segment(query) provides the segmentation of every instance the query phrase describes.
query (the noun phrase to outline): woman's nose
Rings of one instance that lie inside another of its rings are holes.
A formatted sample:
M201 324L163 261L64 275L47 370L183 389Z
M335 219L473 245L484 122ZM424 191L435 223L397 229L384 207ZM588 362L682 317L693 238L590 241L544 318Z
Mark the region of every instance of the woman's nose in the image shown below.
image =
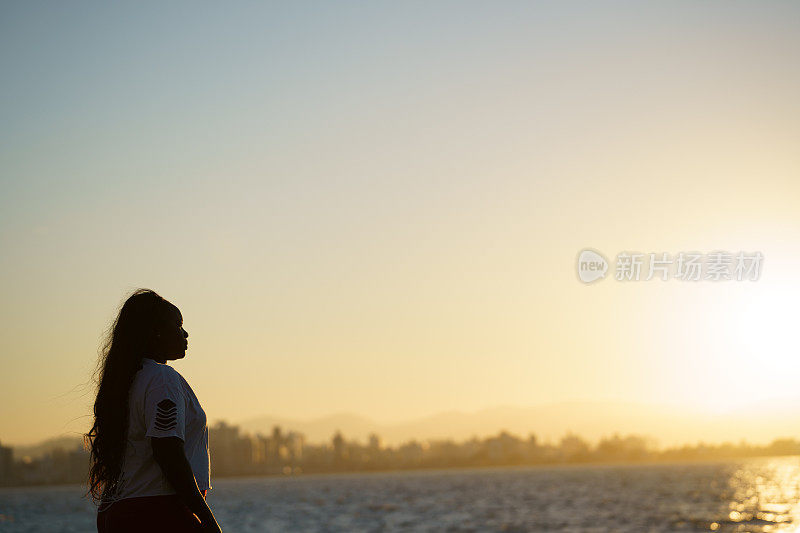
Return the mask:
M184 331L184 337L187 338L189 337L187 336L189 336L187 331L185 329Z

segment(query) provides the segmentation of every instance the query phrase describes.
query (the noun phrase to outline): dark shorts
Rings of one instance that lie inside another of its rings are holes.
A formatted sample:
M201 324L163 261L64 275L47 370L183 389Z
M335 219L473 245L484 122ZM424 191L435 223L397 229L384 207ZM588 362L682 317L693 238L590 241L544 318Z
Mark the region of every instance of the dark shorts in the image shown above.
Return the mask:
M151 496L127 498L118 501L97 513L97 533L193 533L202 531L200 521L180 499L178 495L164 495L160 496Z

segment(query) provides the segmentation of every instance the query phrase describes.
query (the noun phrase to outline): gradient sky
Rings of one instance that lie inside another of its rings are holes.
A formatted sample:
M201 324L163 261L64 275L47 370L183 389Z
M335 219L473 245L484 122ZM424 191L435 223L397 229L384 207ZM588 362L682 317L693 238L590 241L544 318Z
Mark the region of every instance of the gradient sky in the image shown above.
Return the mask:
M443 411L573 400L619 400L677 405L694 411L800 405L800 357L797 340L800 280L800 4L789 2L437 2L131 3L3 3L0 7L0 275L0 442L19 443L89 429L93 390L90 381L100 338L126 293L137 287L151 287L180 307L191 339L186 360L174 363L196 391L210 419L241 420L264 413L298 418L352 411L388 423ZM761 251L766 259L758 282L660 282L580 284L575 277L574 258L586 246L614 257L618 252Z

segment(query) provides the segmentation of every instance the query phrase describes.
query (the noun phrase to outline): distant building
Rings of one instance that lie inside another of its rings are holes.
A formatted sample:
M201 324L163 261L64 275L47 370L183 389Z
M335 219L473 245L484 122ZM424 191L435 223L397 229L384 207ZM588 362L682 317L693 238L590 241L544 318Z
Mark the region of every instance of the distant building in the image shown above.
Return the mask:
M300 433L291 431L293 432L289 432L285 440L285 444L288 454L288 459L293 462L300 462L303 458L303 449L305 445L305 437Z
M13 448L0 445L0 485L7 484L11 484L13 476Z
M334 456L334 460L337 462L343 462L347 455L346 451L345 440L341 432L337 430L335 434L332 439L332 444Z
M383 442L380 436L375 433L371 433L369 436L369 443L368 445L370 449L374 451L380 451L383 447Z

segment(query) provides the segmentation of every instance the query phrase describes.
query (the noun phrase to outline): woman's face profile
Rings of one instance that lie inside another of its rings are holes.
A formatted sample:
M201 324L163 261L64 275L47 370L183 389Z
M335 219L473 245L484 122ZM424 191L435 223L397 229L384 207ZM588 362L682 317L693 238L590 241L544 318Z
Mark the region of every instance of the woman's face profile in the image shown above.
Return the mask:
M163 320L158 329L158 336L156 337L157 351L159 356L166 360L172 360L184 358L186 350L188 347L188 333L183 327L183 321L182 316L178 308L170 305L166 312Z

